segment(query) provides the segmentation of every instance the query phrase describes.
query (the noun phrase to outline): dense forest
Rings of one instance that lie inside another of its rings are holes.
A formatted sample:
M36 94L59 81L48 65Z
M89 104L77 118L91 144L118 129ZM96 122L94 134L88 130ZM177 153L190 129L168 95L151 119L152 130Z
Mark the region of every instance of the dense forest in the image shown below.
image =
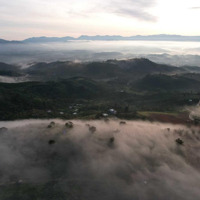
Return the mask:
M0 67L1 77L6 77L15 78L26 77L26 82L14 83L0 83L0 120L7 120L29 118L70 118L97 119L106 116L130 119L144 119L149 117L144 112L180 113L184 111L185 106L196 105L200 98L200 70L196 67L176 67L154 63L147 59L141 58L142 59L123 60L119 61L115 60L110 60L103 62L77 63L69 62L38 63L24 69L19 67L0 63ZM117 111L112 113L110 109Z

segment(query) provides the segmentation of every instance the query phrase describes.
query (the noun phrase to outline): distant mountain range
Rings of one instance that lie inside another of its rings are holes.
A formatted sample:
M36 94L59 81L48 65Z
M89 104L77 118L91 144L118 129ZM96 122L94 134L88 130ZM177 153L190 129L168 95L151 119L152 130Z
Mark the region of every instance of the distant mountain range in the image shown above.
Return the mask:
M72 37L68 36L64 37L44 37L46 36L38 37L34 37L19 41L11 41L0 39L0 44L17 43L37 43L56 42L66 42L72 40L84 40L103 41L121 41L119 40L126 41L189 41L200 42L200 36L192 36L172 35L164 34L160 34L158 35L146 35L148 36L139 35L126 37L118 35L99 35L93 36L83 35L77 38Z
M22 41L10 41L2 39L0 39L0 44L6 44L13 43L17 44L18 43L22 43Z

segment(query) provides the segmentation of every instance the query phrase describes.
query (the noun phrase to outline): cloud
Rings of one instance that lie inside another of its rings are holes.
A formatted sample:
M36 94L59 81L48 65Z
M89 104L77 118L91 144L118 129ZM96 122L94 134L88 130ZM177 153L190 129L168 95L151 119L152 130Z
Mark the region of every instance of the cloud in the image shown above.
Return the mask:
M133 22L136 24L140 21L143 22L156 22L156 17L151 13L150 9L156 5L156 0L123 0L109 0L105 1L97 0L78 0L74 1L68 0L50 1L44 0L6 0L8 1L0 0L0 25L3 25L3 29L0 34L0 38L12 38L13 33L16 32L15 37L23 38L27 37L43 35L57 35L57 33L70 33L78 35L85 34L90 34L102 32L105 32L106 27L109 27L108 34L116 28L120 30L121 28L120 24L117 24L118 20L125 21L129 24ZM124 28L131 29L130 25ZM40 27L44 27L41 31ZM84 26L84 29L81 27Z
M196 10L200 9L200 7L192 7L189 9L193 9Z
M69 0L49 1L44 0L40 1L36 0L37 1L29 0L31 1L24 0L8 1L4 1L0 0L1 6L0 10L2 19L9 18L13 15L13 19L20 18L28 19L33 20L42 19L49 20L54 18L66 19L70 16L76 17L94 17L95 14L99 15L111 13L116 15L120 15L127 16L141 20L148 21L154 21L155 17L150 14L147 9L155 5L156 1L154 0L124 0L123 2L120 0L109 0L105 2L98 0L89 0L83 1L79 0L72 2Z
M137 10L133 9L129 9L128 8L124 9L120 9L117 11L115 12L118 13L124 16L127 16L135 18L139 20L148 21L155 22L157 18L156 17L152 15L147 12Z
M199 131L198 127L187 127L179 125L175 125L134 121L127 121L125 125L120 125L118 120L110 120L109 122L99 121L73 121L74 126L71 130L64 125L66 121L56 120L52 128L47 128L50 120L27 120L25 121L0 122L0 127L5 126L9 129L0 129L0 184L3 188L1 195L5 194L8 190L6 188L12 185L9 195L14 196L13 199L22 199L19 194L30 196L34 191L34 197L40 199L45 199L48 197L56 195L57 199L62 194L62 199L66 198L71 199L92 199L119 200L123 199L130 200L134 199L151 200L160 199L164 200L173 199L191 200L198 199L200 195L199 187L200 175L199 151L200 147L199 139ZM184 141L184 145L180 145L175 142L176 138L180 138ZM96 127L96 131L92 133L87 124ZM25 190L27 184L29 187ZM18 192L15 192L15 187Z
M148 11L149 8L151 8L156 5L156 1L154 0L130 0L124 0L123 2L120 0L112 0L102 3L97 3L98 7L94 8L90 11L93 12L104 12L111 13L115 15L119 15L122 16L127 17L127 16L138 20L147 21L152 21L152 22L156 21L156 17L154 16L149 12Z

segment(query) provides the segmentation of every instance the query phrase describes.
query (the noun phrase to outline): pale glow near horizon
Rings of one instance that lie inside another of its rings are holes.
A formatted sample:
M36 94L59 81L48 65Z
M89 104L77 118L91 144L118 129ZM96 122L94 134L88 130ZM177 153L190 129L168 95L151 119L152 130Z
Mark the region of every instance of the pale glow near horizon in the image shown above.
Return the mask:
M56 36L60 37L67 36L72 36L77 37L81 35L118 35L129 36L134 35L169 34L192 35L200 35L200 30L198 26L198 19L200 19L200 0L133 0L108 0L103 2L102 0L59 0L55 1L51 0L0 0L0 38L9 39L23 39L35 36Z

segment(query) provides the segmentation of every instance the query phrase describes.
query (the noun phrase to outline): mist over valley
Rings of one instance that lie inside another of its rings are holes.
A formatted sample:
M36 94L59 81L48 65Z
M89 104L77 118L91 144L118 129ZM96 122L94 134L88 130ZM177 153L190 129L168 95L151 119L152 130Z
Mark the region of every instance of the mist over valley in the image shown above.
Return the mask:
M16 64L20 66L27 67L33 63L42 62L69 61L81 62L92 61L104 61L110 59L127 59L143 57L148 58L155 62L174 65L177 66L189 65L192 66L199 66L200 57L200 43L187 41L183 42L179 41L105 41L83 40L71 40L63 42L43 42L17 43L0 43L0 61L10 64Z

